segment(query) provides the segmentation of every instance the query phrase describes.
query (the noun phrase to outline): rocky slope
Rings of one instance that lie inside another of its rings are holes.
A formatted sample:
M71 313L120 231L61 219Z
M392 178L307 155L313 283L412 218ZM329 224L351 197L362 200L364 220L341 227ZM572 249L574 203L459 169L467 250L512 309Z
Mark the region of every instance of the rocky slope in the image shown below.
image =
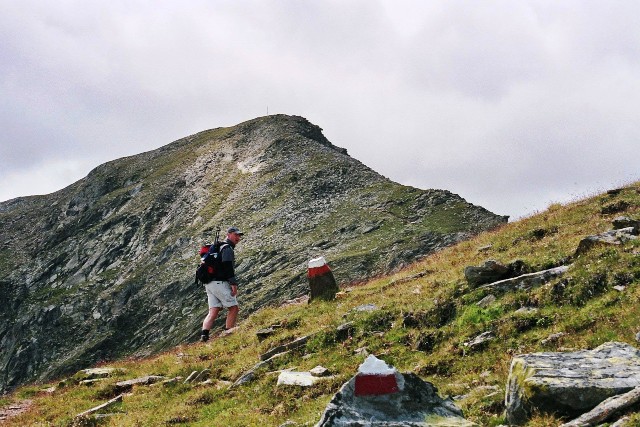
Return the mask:
M279 115L260 118L231 127L209 130L178 140L157 150L105 163L71 186L50 195L18 198L0 204L0 391L21 383L63 375L98 361L128 355L149 354L194 338L207 307L201 286L192 283L199 245L210 241L217 226L239 225L247 234L237 250L241 316L307 292L306 260L322 254L329 262L339 283L346 283L388 271L411 260L506 222L506 218L491 213L443 190L421 190L396 184L371 170L328 141L319 128L303 118Z

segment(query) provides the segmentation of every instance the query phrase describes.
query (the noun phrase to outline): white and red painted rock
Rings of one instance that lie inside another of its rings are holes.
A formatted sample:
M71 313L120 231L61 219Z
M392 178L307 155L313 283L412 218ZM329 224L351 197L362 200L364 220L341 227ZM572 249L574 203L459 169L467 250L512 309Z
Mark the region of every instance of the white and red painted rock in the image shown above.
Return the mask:
M323 256L317 258L311 259L308 263L308 277L310 278L326 274L331 271Z
M378 365L375 358L369 360L356 375L344 384L328 404L320 420L314 427L375 426L404 426L425 427L442 426L473 427L478 425L464 419L462 411L449 399L444 399L438 396L436 387L412 373L402 374L385 365ZM396 379L395 385L389 380L373 380L372 377L388 378L394 371ZM356 392L363 393L376 393L357 396Z
M383 361L370 354L360 367L355 378L355 396L368 396L389 394L398 392L402 390L403 385L399 380L400 376L395 368L389 366Z
M310 287L310 302L316 299L327 300L334 300L339 289L334 277L326 261L322 256L309 261L308 266L308 276Z

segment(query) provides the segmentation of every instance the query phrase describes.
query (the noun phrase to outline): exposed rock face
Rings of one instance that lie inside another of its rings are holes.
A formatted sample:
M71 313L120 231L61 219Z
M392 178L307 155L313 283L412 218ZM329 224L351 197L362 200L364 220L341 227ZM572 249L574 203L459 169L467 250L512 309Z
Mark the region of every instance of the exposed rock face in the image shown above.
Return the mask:
M614 229L633 228L632 234L636 235L640 234L640 220L634 219L625 216L621 216L615 218L612 222Z
M309 387L313 385L317 382L324 379L316 376L314 376L311 372L283 371L278 375L277 386L288 385L292 385L304 387Z
M534 408L544 413L553 413L563 416L574 417L592 409L606 398L626 392L640 385L640 351L627 344L614 342L604 344L593 350L588 350L563 353L536 353L517 356L512 361L506 394L506 406L507 420L510 425L520 425L525 423Z
M195 134L153 151L103 164L69 187L49 195L18 198L0 204L0 392L29 380L49 378L82 369L97 361L133 354L148 354L194 338L206 311L204 290L193 282L199 246L211 242L214 228L238 225L246 234L236 252L241 317L265 305L276 304L307 293L306 260L322 255L328 260L339 284L391 270L413 259L505 222L504 218L470 204L455 194L440 190L421 190L394 184L332 145L323 135L320 128L297 116L268 116L227 128L220 128Z
M615 229L596 235L588 236L581 240L575 254L577 256L585 253L597 246L619 245L627 241L637 239L637 229L633 227L629 227L625 228Z
M141 377L116 383L115 389L118 393L127 391L131 390L134 386L141 385L148 385L153 384L166 378L164 376L158 376L151 375L149 376Z
M640 401L640 387L636 387L630 391L623 394L608 398L602 402L592 410L569 422L559 427L580 427L598 425L603 421L612 419L617 413L635 405ZM614 427L620 427L628 422L627 418L623 417L611 426Z
M498 281L523 275L530 272L529 267L522 260L517 260L507 265L504 265L495 260L486 260L482 266L467 266L464 270L464 274L467 281L471 287L477 287L486 284Z
M569 270L570 266L561 266L532 273L525 274L514 278L502 280L485 285L480 288L484 288L494 290L504 291L527 290L544 284L555 278L562 276Z
M480 285L497 281L503 279L508 276L509 271L508 267L494 260L486 260L482 266L471 266L465 267L464 272L465 278L472 287L476 287Z

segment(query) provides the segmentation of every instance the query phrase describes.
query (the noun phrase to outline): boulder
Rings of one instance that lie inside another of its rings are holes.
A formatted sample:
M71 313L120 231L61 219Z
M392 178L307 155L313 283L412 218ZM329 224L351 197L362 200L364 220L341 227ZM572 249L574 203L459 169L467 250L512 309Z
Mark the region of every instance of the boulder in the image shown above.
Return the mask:
M514 312L515 314L522 315L531 315L535 314L539 312L539 309L535 307L529 307L523 306L525 307L521 307Z
M476 303L476 305L482 308L485 308L489 306L494 303L497 299L494 295L490 294L489 294Z
M443 399L437 395L437 390L433 384L424 381L413 373L401 374L372 355L360 366L359 373L342 386L329 403L316 427L345 426L393 426L397 427L408 426L473 426L476 425L463 418L462 411L449 399ZM372 377L379 377L377 384Z
M470 286L477 287L487 283L489 283L503 279L507 277L509 273L509 268L495 260L486 260L482 266L467 266L464 270L464 275Z
M564 275L569 270L569 266L561 266L532 273L524 274L517 277L501 280L481 286L483 288L499 291L526 290L542 285L557 277Z
M372 312L378 310L378 308L375 304L371 303L367 303L353 308L353 311L360 312Z
M619 213L625 211L631 207L631 205L627 202L623 200L619 200L621 201L614 202L602 207L601 212L603 214L614 214Z
M614 423L609 426L611 427L632 427L632 426L630 418L631 417L625 416L621 418Z
M204 381L208 379L211 374L211 373L210 369L205 369L201 371L194 371L188 376L184 382L185 384L192 383L196 383Z
M230 387L232 388L251 382L256 379L258 370L266 366L267 368L274 361L282 357L288 353L288 351L283 351L283 352L275 354L264 360L262 360L255 365L249 370L241 375Z
M308 387L323 379L319 377L313 375L309 372L289 371L283 371L278 375L277 386L286 385L292 385L304 387Z
M304 336L297 339L286 344L281 345L274 347L270 349L264 354L260 355L260 360L265 361L269 359L273 356L277 354L293 350L305 346L307 342L312 335L307 335L309 336Z
M482 266L471 266L465 267L464 272L465 277L470 286L473 288L489 283L501 280L520 276L531 272L531 267L521 260L516 260L506 265L494 260L486 260Z
M490 331L485 331L471 340L462 344L470 350L474 350L484 348L487 344L489 342L495 339L495 335Z
M88 380L100 378L106 378L110 376L114 375L120 372L124 372L123 370L119 370L115 368L107 367L103 367L101 368L97 368L85 369L80 371L75 375L79 379Z
M637 387L626 393L608 398L590 411L571 421L559 427L579 427L597 425L616 416L616 414L625 410L637 404L640 400L640 387Z
M580 241L575 253L575 257L585 253L597 246L610 245L619 245L627 241L637 239L637 231L633 226L619 229L612 230L596 235L587 236Z
M197 375L198 375L198 371L196 370L195 370L191 372L184 381L185 384L192 382Z
M339 325L336 330L336 341L341 342L346 340L355 334L355 324L352 322L347 322L347 323Z
M255 380L256 378L256 371L263 366L268 362L262 361L255 365L248 371L242 374L231 386L231 388L246 384Z
M77 419L89 416L97 412L111 407L118 403L122 403L124 394L121 394L102 404L84 411L84 412L78 414L74 417ZM81 423L81 425L89 425L89 423Z
M256 332L256 335L259 341L262 341L274 334L275 334L276 330L272 327L268 327L268 328L261 329Z
M541 340L540 343L541 345L545 345L557 342L559 339L566 335L567 334L563 332L559 332L550 335L546 338Z
M558 416L575 417L590 410L609 397L627 392L640 385L640 350L625 343L611 342L602 345L593 350L586 350L562 353L548 352L519 355L512 359L505 400L507 421L511 425L521 425L525 423L534 409L542 413L552 413Z
M152 375L129 380L117 382L115 386L116 391L120 393L129 391L134 387L132 386L141 385L150 385L162 380L167 379L163 376L159 376Z
M640 220L630 218L626 216L620 216L615 218L612 222L613 227L617 230L627 228L633 228L633 234L638 235L640 232Z
M98 383L102 382L106 380L106 378L95 378L93 379L83 380L79 382L80 385L89 386L91 386L97 383Z
M319 365L309 371L313 376L318 377L325 377L330 375L330 370L322 366Z

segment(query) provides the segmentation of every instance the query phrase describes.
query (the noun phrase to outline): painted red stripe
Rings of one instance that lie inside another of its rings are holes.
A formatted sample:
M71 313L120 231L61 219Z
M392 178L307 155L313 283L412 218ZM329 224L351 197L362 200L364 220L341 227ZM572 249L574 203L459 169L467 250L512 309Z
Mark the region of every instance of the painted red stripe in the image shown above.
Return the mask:
M355 388L355 396L380 395L394 393L399 391L395 375L363 375L360 374L356 375Z
M308 271L308 277L311 278L321 275L325 274L331 271L328 265L326 264L320 267L309 268Z

